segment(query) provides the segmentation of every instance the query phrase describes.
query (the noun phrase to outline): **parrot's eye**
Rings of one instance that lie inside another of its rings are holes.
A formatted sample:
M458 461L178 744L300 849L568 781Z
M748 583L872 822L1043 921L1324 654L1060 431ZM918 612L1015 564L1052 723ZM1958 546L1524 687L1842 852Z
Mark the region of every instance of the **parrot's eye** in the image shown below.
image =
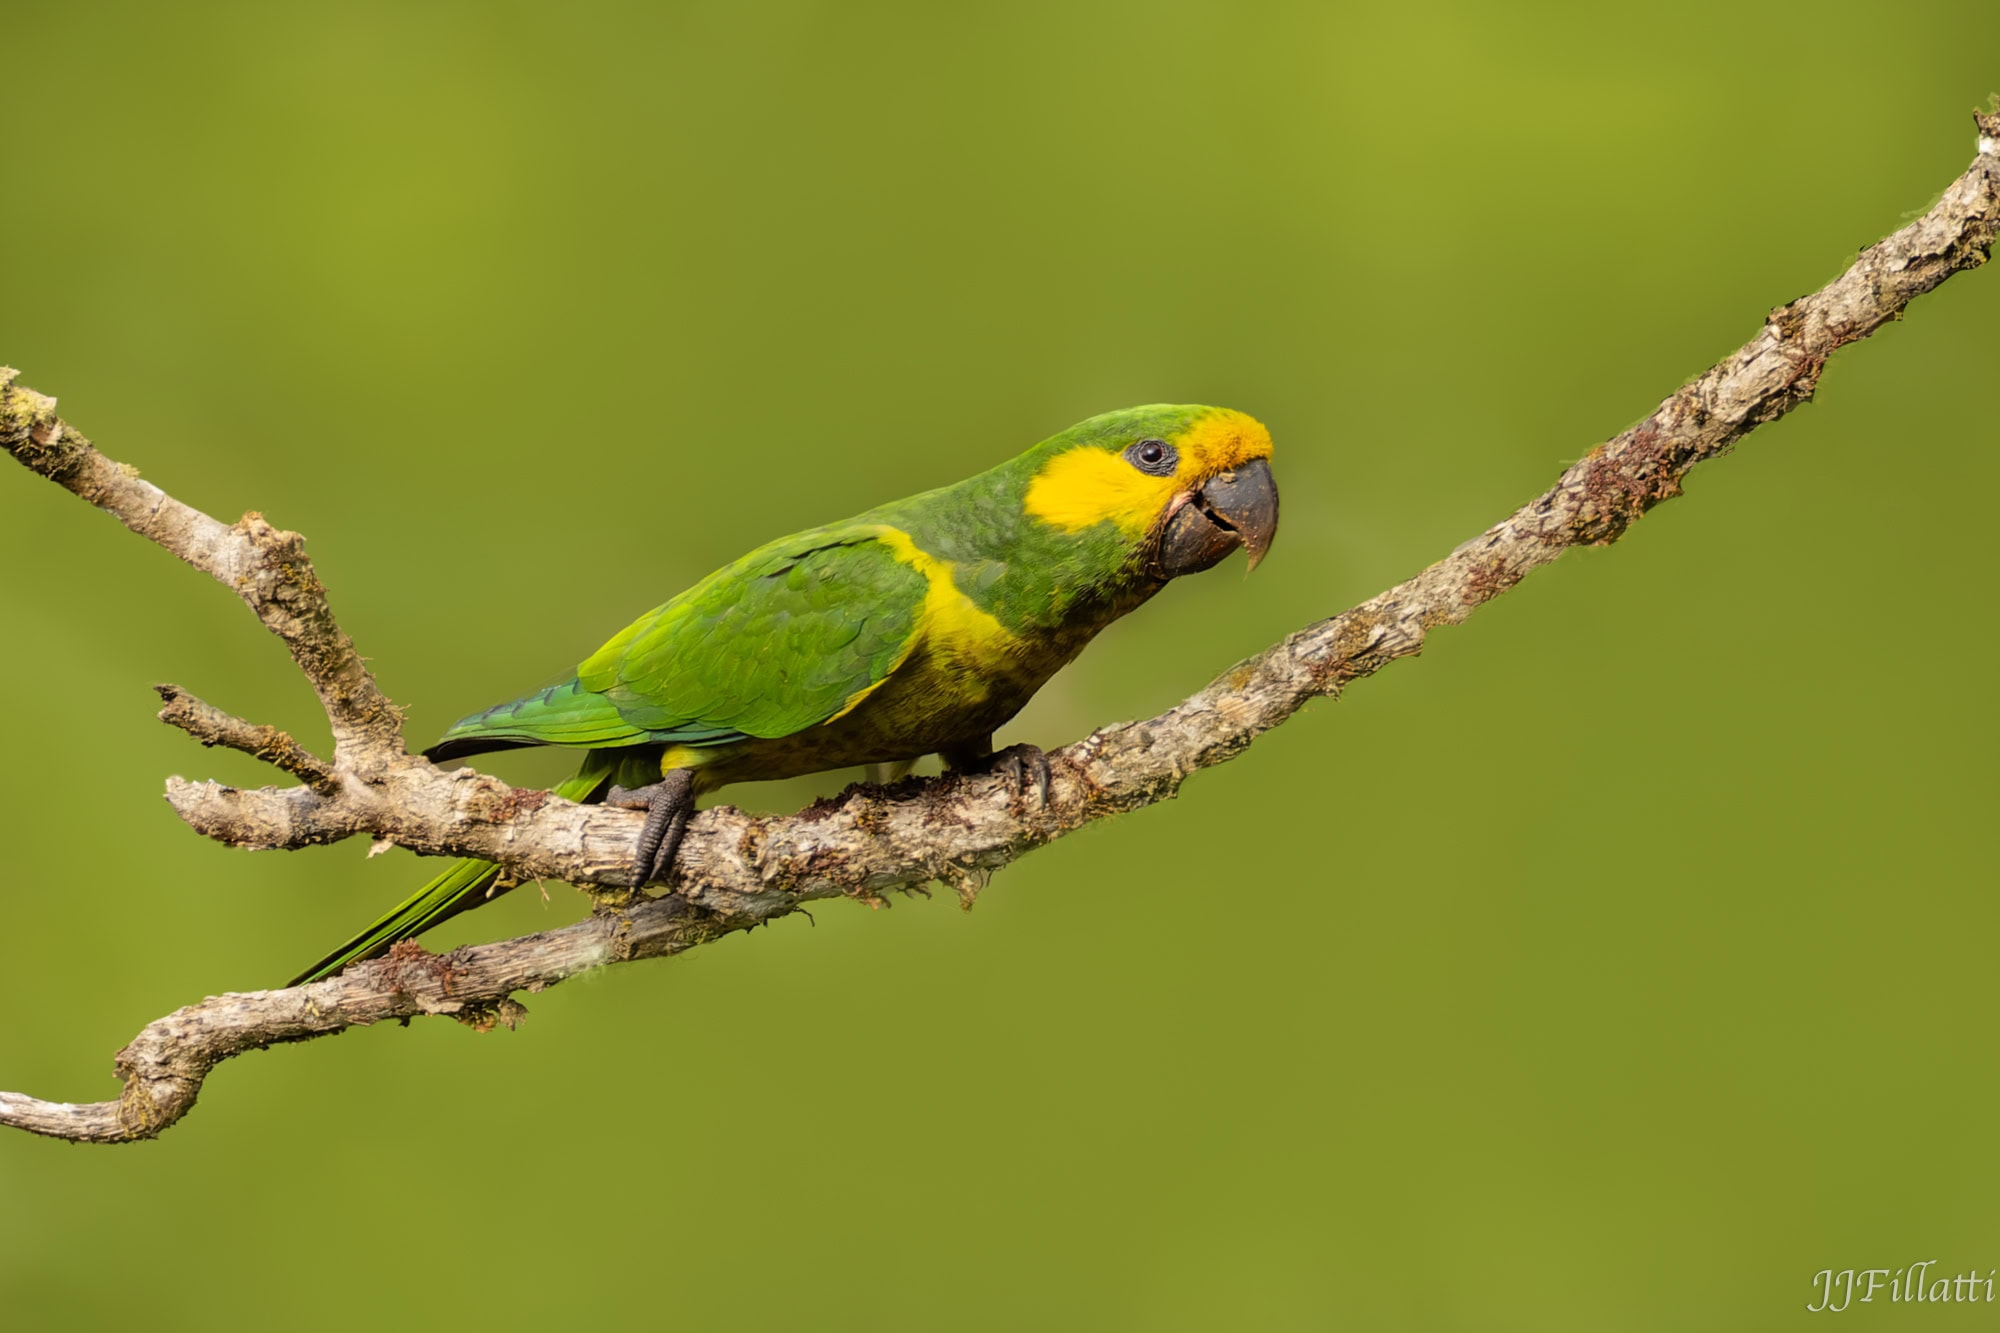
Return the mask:
M1178 461L1177 450L1170 444L1160 439L1146 439L1137 442L1127 448L1125 455L1130 462L1141 471L1156 476L1168 476L1175 471Z

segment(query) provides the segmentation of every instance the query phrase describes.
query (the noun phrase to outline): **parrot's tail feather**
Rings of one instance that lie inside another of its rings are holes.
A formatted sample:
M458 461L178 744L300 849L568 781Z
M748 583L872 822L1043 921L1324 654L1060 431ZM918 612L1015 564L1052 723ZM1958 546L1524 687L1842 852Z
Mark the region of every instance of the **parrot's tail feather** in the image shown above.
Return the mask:
M382 956L401 940L411 938L495 897L500 868L492 862L466 858L457 862L419 889L414 895L285 984L295 986L324 979L357 962ZM596 798L627 756L593 751L577 775L554 787L554 794L566 800L586 802ZM642 771L650 760L634 755Z
M424 885L417 893L285 984L295 986L324 979L354 963L381 956L401 940L415 936L488 899L499 872L496 864L467 858Z

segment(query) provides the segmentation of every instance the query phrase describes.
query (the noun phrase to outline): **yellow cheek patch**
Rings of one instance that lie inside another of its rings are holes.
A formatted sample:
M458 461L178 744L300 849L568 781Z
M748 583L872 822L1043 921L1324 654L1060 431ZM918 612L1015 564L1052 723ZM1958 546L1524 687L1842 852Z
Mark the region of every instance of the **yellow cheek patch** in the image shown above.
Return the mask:
M1121 453L1086 444L1056 456L1031 480L1023 507L1028 514L1069 533L1109 520L1130 537L1146 533L1178 491L1195 487L1217 473L1272 454L1269 430L1248 415L1229 409L1216 409L1204 415L1173 440L1181 459L1173 477L1155 477L1139 471Z
M1176 475L1187 481L1203 480L1217 473L1272 454L1272 442L1267 428L1251 416L1229 409L1217 409L1197 420L1176 442L1182 458Z
M1154 477L1141 472L1120 454L1086 444L1053 457L1030 482L1024 504L1025 513L1070 533L1109 520L1131 536L1146 532L1180 484L1174 477Z

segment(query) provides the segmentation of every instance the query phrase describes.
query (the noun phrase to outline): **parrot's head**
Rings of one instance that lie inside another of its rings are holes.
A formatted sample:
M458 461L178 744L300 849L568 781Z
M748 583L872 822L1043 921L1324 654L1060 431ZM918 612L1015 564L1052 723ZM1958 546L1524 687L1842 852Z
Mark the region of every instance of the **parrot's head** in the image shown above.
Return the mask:
M1104 414L1077 425L1034 450L1023 508L1029 517L1069 534L1108 525L1146 576L1162 581L1209 568L1242 546L1253 569L1272 544L1278 524L1279 499L1268 461L1273 448L1268 430L1254 418L1233 410L1206 406L1156 405Z

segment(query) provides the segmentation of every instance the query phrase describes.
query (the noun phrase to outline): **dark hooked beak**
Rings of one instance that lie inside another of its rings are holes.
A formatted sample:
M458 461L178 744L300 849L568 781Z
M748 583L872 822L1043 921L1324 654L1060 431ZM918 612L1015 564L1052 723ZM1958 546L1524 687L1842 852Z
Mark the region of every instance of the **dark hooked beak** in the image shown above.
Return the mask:
M1247 551L1249 568L1254 569L1272 544L1279 520L1279 497L1267 460L1259 459L1213 477L1171 512L1162 530L1153 556L1153 573L1165 580L1210 568L1240 546Z

